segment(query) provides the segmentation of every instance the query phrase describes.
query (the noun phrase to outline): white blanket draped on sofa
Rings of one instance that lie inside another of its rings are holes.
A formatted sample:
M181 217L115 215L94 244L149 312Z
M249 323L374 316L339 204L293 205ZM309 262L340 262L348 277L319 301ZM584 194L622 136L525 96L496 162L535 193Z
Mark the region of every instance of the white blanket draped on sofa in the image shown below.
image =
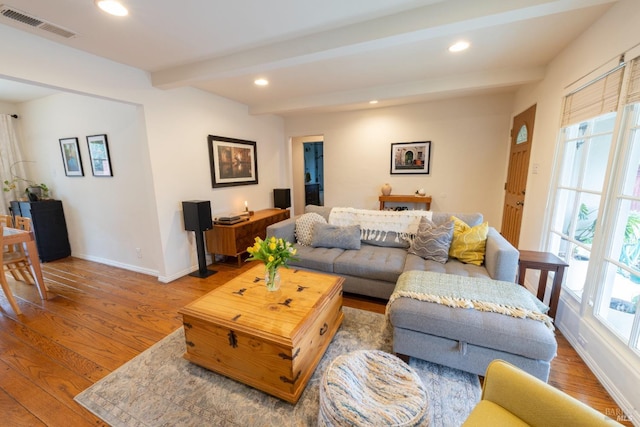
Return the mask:
M329 224L340 226L360 225L361 231L361 236L362 240L384 240L388 232L393 232L397 233L395 240L403 239L411 242L417 232L421 217L431 220L433 212L418 210L392 211L381 211L361 209L333 207L329 216Z

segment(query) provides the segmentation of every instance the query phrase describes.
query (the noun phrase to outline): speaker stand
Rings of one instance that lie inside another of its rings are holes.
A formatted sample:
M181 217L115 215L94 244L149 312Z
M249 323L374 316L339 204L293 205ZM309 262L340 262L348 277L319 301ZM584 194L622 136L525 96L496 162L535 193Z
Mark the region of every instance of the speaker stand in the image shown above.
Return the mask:
M195 234L197 251L199 269L189 274L189 276L201 278L206 278L218 272L216 271L207 269L206 258L204 240L203 231L194 231Z

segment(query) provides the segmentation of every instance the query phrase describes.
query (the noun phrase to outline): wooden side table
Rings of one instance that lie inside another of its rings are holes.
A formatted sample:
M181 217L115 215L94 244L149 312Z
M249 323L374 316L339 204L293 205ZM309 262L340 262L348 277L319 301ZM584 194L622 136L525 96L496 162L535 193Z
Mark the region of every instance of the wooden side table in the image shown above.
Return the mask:
M386 196L382 195L379 198L380 206L379 210L384 210L386 202L401 203L409 203L424 204L426 210L429 210L432 199L431 196L405 195L390 195Z
M555 318L558 303L565 269L569 265L552 253L520 250L519 266L518 283L524 287L526 269L535 269L540 270L540 275L537 292L537 298L543 302L549 272L555 272L549 304L549 316Z

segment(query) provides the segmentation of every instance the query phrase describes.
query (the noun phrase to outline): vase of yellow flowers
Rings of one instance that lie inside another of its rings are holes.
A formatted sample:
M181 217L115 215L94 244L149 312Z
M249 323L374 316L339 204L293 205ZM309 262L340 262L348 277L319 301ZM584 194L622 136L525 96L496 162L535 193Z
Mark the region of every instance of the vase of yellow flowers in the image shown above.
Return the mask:
M247 261L258 260L263 261L265 268L265 279L267 290L272 291L278 290L280 286L280 276L277 268L283 266L288 269L287 263L291 259L295 259L296 250L291 243L281 238L272 237L264 240L256 236L254 245L246 249L250 255Z

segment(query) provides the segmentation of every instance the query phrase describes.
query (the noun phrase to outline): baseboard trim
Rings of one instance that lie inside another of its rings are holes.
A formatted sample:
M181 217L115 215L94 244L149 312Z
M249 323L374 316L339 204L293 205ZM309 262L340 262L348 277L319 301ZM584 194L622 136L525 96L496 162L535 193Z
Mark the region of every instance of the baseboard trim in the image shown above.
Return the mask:
M122 263L108 259L87 255L74 253L73 257L85 260L99 263L128 270L157 277L159 276L159 271L155 270L144 268L138 266Z

